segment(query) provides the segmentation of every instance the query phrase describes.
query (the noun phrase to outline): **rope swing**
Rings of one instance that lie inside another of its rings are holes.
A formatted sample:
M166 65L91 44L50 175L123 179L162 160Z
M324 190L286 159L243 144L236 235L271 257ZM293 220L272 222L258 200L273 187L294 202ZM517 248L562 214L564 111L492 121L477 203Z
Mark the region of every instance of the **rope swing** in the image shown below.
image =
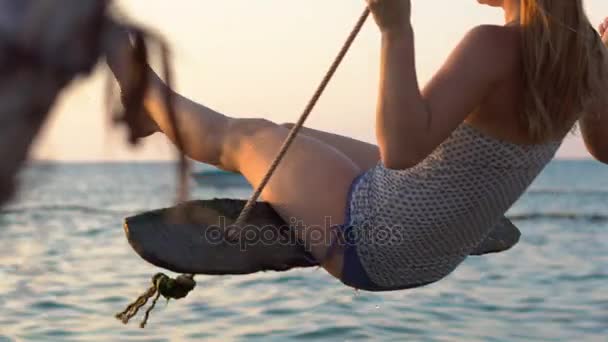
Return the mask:
M271 178L285 156L312 111L339 67L364 25L370 14L370 10L366 7L331 66L304 110L297 122L291 130L264 177L240 213L234 224L226 235L228 239L235 240L241 231L242 227ZM167 299L177 299L184 298L195 287L194 274L182 275L174 279L159 273L153 277L151 287L134 302L123 311L115 316L126 325L150 299L154 297L153 302L146 312L140 327L144 328L148 320L150 313L161 295Z

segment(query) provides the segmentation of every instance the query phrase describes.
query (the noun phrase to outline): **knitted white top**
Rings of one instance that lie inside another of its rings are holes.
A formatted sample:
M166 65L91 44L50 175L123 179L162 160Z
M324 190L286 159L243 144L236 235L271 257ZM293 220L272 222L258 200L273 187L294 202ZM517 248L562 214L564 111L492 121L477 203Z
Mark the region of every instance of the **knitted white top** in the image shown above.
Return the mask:
M394 289L423 285L437 281L453 271L487 235L553 157L562 142L558 141L539 145L520 145L506 142L485 135L466 123L462 123L435 151L416 167L405 170L389 170L380 163L366 173L354 188L350 205L350 223L357 238L356 249L362 264L372 281L380 286Z

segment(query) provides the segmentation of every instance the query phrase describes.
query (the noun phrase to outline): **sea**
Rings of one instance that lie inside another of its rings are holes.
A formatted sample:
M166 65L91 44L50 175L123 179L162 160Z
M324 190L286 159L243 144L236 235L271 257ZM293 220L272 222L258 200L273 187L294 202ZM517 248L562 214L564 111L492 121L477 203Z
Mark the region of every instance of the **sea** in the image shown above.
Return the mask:
M159 301L145 329L138 328L141 315L127 326L113 316L150 286L150 277L159 270L140 259L127 243L122 226L123 217L173 204L177 180L173 163L33 163L21 174L21 194L0 211L0 342L15 341L196 341L203 340L282 341L297 340L344 341L608 341L608 166L585 160L573 161L559 160L552 162L507 214L523 232L521 242L510 251L496 255L469 258L445 280L423 288L382 294L359 292L344 286L320 269L308 269L240 276L197 276L198 287L187 298L177 301ZM246 198L252 190L247 186L219 187L192 183L192 197L202 199L218 197Z

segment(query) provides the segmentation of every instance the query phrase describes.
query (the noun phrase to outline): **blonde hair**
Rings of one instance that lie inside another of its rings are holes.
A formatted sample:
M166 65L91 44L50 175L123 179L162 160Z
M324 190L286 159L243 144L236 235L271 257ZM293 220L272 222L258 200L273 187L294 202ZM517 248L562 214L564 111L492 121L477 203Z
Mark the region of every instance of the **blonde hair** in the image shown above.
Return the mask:
M582 0L521 0L521 10L520 19L522 31L524 81L525 85L522 122L527 129L530 137L536 141L541 142L554 138L569 131L577 119L586 114L599 114L593 113L601 101L608 96L606 87L608 83L608 51L586 15Z

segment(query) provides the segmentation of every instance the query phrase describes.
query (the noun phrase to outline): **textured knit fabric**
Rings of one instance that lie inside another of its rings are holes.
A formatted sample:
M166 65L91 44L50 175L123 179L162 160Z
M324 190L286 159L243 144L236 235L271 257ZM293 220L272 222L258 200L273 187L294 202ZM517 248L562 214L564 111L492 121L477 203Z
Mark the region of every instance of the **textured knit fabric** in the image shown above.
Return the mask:
M390 170L380 164L366 172L354 187L349 205L350 213L349 225L354 235L355 246L362 265L371 280L380 287L387 289L407 288L435 282L452 272L484 239L512 205L517 200L555 154L561 143L557 141L539 145L519 145L506 142L485 135L464 122L428 157L416 167L405 170Z

